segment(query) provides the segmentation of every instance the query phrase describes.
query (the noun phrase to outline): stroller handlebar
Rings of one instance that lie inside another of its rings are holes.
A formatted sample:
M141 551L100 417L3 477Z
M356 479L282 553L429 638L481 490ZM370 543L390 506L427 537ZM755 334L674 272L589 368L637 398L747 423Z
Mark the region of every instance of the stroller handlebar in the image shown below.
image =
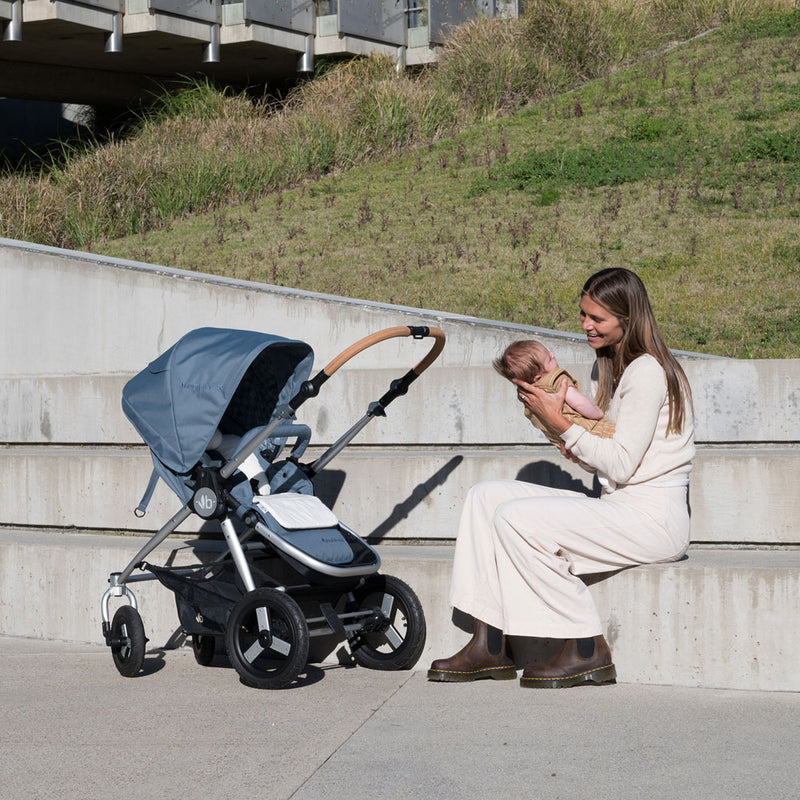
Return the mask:
M385 416L385 408L398 397L406 394L411 383L432 364L441 352L445 343L445 334L439 328L423 326L398 326L384 329L363 338L343 351L311 380L307 382L289 406L296 409L307 397L315 396L322 384L340 367L363 350L377 343L390 338L410 336L416 339L432 337L434 342L427 355L403 376L392 381L389 389L378 401L371 403L367 413L306 469L310 478L322 469L376 416Z
M378 331L363 338L347 348L327 364L322 371L327 379L331 377L339 368L356 355L366 349L386 339L409 336L417 338L433 337L435 341L427 355L411 370L418 376L430 366L440 354L445 344L445 334L439 328L423 326L395 326Z
M298 393L289 403L290 409L295 410L306 400L317 395L322 385L342 366L360 352L382 341L391 338L411 336L416 339L431 337L435 340L426 356L401 379L401 383L406 387L431 365L440 354L445 344L445 334L440 328L425 326L396 326L381 330L362 338L347 348L333 359L311 379L305 382Z

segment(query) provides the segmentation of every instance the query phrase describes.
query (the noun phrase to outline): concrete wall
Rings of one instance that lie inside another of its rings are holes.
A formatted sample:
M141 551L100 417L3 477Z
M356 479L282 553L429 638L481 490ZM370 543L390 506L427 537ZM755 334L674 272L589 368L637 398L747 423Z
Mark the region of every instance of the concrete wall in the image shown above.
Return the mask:
M315 371L360 337L392 325L433 324L447 332L447 344L441 357L389 411L388 418L375 420L324 473L319 490L354 529L387 539L452 539L464 490L477 480L493 476L545 475L567 485L591 485L583 472L564 461L522 417L510 387L488 365L511 339L532 336L547 342L580 380L586 381L593 354L580 336L417 309L360 302L0 240L0 293L3 298L3 343L0 365L0 461L6 479L0 489L0 522L8 525L150 532L174 512L173 496L162 487L144 521L131 515L151 471L148 452L119 409L122 384L190 329L206 325L263 330L309 342L316 350ZM800 515L800 495L793 489L800 448L800 360L740 361L681 354L696 397L698 454L691 487L695 542L798 543L795 521ZM300 412L300 420L311 425L316 446L328 444L364 413L370 401L426 352L431 341L405 338L386 341L355 357Z
M589 586L605 624L605 634L613 649L621 682L759 690L796 691L800 686L800 643L789 632L800 611L800 550L788 553L695 549L684 562L625 570ZM7 635L71 641L102 642L99 617L100 599L110 572L120 569L134 557L140 543L130 537L0 530L0 632ZM457 651L467 636L452 623L447 597L452 561L451 547L381 546L382 573L399 575L415 589L425 610L429 635L419 666L425 668L435 658ZM173 596L155 581L133 585L151 648L162 648L181 639ZM511 638L517 663L523 664L553 646L550 642ZM164 546L164 557L176 564L193 562L179 541ZM337 645L314 640L317 659L329 660ZM112 614L120 601L112 600Z
M456 650L466 635L452 623L447 594L457 520L466 488L481 479L502 476L548 480L564 486L590 487L584 472L565 460L523 419L511 389L488 364L511 339L533 336L549 343L577 378L586 381L593 354L580 336L417 309L394 307L253 284L0 240L0 296L2 304L0 375L0 634L100 642L100 601L110 571L122 570L150 534L177 511L177 499L161 484L144 519L132 515L150 473L149 453L120 410L120 393L125 381L190 329L206 325L257 329L307 341L316 349L316 370L360 337L395 324L433 324L447 332L447 347L434 365L319 476L319 493L352 528L380 543L385 570L406 579L420 595L429 625L429 643L419 665ZM800 689L800 640L787 635L798 615L800 493L796 489L800 450L800 360L744 361L679 354L695 391L698 449L691 485L694 545L687 562L623 571L591 585L623 681L777 690ZM315 432L309 459L359 418L390 381L418 361L431 342L404 338L383 342L346 364L299 413ZM152 646L162 648L175 632L177 619L171 594L152 582L135 588ZM158 552L165 558L178 543L173 539ZM198 526L186 524L181 530L190 535Z

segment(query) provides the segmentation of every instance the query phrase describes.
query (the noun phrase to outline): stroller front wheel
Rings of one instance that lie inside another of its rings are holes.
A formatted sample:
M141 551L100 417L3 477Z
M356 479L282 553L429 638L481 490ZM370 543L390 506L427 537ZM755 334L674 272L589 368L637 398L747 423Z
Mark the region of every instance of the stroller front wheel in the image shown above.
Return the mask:
M138 674L143 665L145 653L146 639L141 617L137 610L128 604L118 608L111 622L110 636L112 655L115 665L120 674L126 677L133 677Z
M308 628L304 617L297 603L285 593L269 588L259 588L245 594L232 609L225 634L225 642L229 657L243 683L256 688L273 689L284 688L293 682L306 665L309 646Z

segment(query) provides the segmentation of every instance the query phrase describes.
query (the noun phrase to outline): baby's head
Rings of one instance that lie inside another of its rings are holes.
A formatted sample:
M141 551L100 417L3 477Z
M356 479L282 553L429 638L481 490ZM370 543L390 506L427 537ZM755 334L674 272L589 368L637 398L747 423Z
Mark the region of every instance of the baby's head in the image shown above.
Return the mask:
M539 342L532 340L521 340L512 343L504 351L501 356L493 361L493 366L501 375L510 380L521 380L527 383L533 383L547 373L558 367L554 354Z

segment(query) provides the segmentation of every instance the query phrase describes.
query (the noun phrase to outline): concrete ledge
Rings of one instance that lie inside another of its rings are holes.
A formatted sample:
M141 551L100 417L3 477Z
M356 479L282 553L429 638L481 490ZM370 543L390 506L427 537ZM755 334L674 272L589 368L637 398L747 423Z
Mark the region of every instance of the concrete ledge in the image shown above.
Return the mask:
M413 385L407 395L389 408L387 417L368 427L357 442L375 444L419 442L432 444L543 443L546 439L523 417L511 386L488 365L469 367L435 365ZM800 359L783 360L683 362L694 389L697 441L708 444L751 443L792 443L800 441ZM11 376L0 373L0 442L141 444L141 440L120 409L123 386L133 374L71 374ZM312 427L315 444L327 444L338 438L347 422L354 421L399 377L428 352L430 340L399 339L400 344L363 353L364 359L385 356L384 366L365 368L360 356L325 385L320 395L303 404L298 413L301 420ZM562 365L589 391L591 363L569 363L562 358ZM514 338L540 338L556 349L560 343L543 332L507 332L506 344ZM160 353L142 354L141 370ZM450 335L448 322L443 322L446 334ZM318 357L314 372L322 367Z
M591 476L564 458L550 445L507 447L441 446L348 447L316 480L317 493L346 523L363 536L374 539L437 540L448 541L454 538L464 496L471 485L485 479L515 478L586 491L592 488ZM0 495L4 523L11 526L58 527L100 530L154 532L181 507L174 493L160 482L145 518L138 519L132 513L142 495L153 465L146 447L0 446L0 471L4 475ZM800 495L795 489L800 463L800 446L699 448L691 478L690 498L693 515L693 542L764 544L798 544ZM758 486L758 502L741 502L742 488ZM191 532L199 529L199 517L187 521L181 530ZM304 460L310 461L321 451L311 448Z
M693 548L685 561L664 565L649 565L594 578L590 590L601 614L621 682L717 688L800 691L800 641L792 634L800 607L800 551L736 550ZM447 602L453 548L449 547L419 548L382 548L383 571L401 576L415 588L425 606L429 629L428 645L419 666L424 669L433 658L449 655L461 647L469 636L451 624L452 615ZM512 647L523 653L529 643L512 638Z
M591 586L615 654L620 682L789 691L800 690L800 641L791 632L800 613L800 550L756 550L692 549L688 559L680 563L642 567L604 576ZM122 570L145 542L143 538L8 529L0 531L0 634L67 641L101 643L100 602L110 572ZM453 625L447 600L453 550L450 546L382 546L383 572L400 576L415 589L425 608L429 628L428 645L417 668L424 669L433 658L455 652L468 636ZM134 585L151 647L162 647L179 627L173 595L156 582ZM183 541L171 540L152 556L154 562L181 557Z

